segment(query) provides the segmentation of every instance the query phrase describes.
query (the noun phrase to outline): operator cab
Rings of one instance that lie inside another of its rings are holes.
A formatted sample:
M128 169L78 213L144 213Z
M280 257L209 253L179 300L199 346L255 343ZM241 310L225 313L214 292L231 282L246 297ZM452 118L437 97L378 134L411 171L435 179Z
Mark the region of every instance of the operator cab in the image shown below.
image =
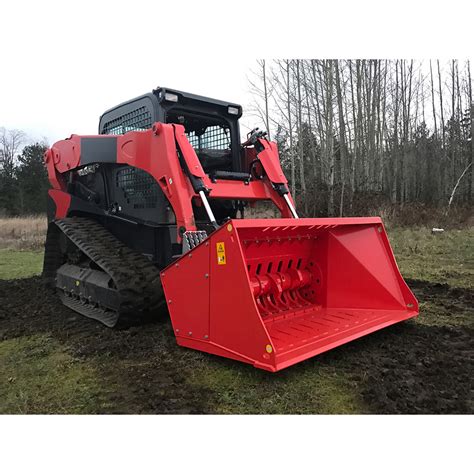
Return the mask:
M242 106L235 104L166 88L159 87L152 92L123 103L105 112L100 118L99 129L99 134L107 134L120 135L130 131L145 130L151 128L154 122L183 124L188 139L195 150L205 172L211 175L216 171L241 172L240 134L238 121L242 114Z
M241 162L245 157L241 152L240 133L238 121L242 114L242 107L237 104L218 100L163 87L159 87L153 91L118 105L106 111L100 118L99 134L119 135L132 131L149 130L155 122L183 124L189 142L193 147L204 170L213 179L236 179L246 179L249 175L240 171L247 166ZM236 218L238 210L243 217L244 202L232 200L211 200L210 204L217 220L221 222L228 218ZM144 178L143 173L136 170L129 170L128 194L132 194L130 189L140 187ZM194 216L198 225L204 225L208 217L200 203L193 202Z

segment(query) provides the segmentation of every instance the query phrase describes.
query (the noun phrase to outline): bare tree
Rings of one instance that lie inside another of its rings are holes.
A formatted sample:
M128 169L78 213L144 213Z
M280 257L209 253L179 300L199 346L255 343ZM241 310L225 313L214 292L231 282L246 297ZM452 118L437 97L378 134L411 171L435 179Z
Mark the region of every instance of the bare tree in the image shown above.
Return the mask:
M23 131L15 129L10 130L0 126L0 166L3 174L9 177L13 176L15 159L21 148L25 143L26 139L26 135Z
M438 78L439 91L440 107L441 121L440 125L442 132L442 145L444 149L444 147L446 142L445 137L445 123L444 118L443 97L443 92L441 77L441 73L439 60L437 60Z
M345 182L346 154L346 139L345 122L343 106L343 98L342 93L340 73L340 69L337 61L335 61L335 71L336 87L338 111L339 125L340 158L341 178L341 189L339 211L339 215L342 216L343 214L344 192Z
M328 211L328 215L334 215L334 171L335 162L333 150L333 106L332 102L333 96L333 61L328 59L325 63L325 72L327 85L326 106L326 149L329 174L328 186L329 188Z
M433 113L434 129L434 133L436 137L438 133L437 128L437 120L436 116L435 99L434 93L435 93L434 89L433 76L432 66L432 62L430 59L430 70L431 86L432 106Z
M264 124L268 134L268 138L271 139L271 135L269 113L269 109L270 93L267 82L267 72L266 61L264 59L256 61L259 68L257 73L253 73L253 78L249 79L250 91L255 97L255 99L252 105L254 111ZM263 99L263 109L261 106L261 102ZM261 82L261 85L258 83Z
M470 175L469 184L469 199L472 200L473 196L473 192L474 186L473 184L474 176L473 170L474 166L473 164L474 160L474 147L473 143L474 139L474 105L472 91L472 85L470 65L470 61L467 61L468 88L469 108L470 130L469 143L470 155L470 159L469 163L471 164L469 171Z
M302 119L302 108L301 85L300 64L300 60L296 60L296 73L297 95L297 125L298 147L299 175L302 196L306 197L306 184L305 180L304 159L304 147ZM308 202L305 198L303 202L304 210L305 214L309 213L308 212Z

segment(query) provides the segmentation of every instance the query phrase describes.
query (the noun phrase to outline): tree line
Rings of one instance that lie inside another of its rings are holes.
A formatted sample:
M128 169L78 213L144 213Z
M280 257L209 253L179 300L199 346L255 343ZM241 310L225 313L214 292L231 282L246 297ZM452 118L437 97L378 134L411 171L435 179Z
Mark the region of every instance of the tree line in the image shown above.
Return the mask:
M417 203L433 207L472 206L474 190L473 142L474 110L470 61L364 60L345 60L285 59L271 61L259 60L249 80L253 100L252 109L272 139L278 142L281 160L300 210L305 215L351 215L364 213L387 205L403 209L406 204ZM10 215L45 212L48 182L42 156L48 145L42 142L32 142L23 131L0 128L0 213Z
M411 202L434 207L472 204L474 180L472 135L474 111L470 63L453 60L447 62L404 60L312 60L288 59L271 61L259 60L249 79L253 100L252 109L272 139L278 143L282 162L290 182L291 189L305 215L350 215L382 205L402 207Z
M43 142L32 142L24 132L19 130L11 130L0 126L0 216L11 216L46 213L47 192L49 185L47 174L43 161L43 155L47 148L47 144Z

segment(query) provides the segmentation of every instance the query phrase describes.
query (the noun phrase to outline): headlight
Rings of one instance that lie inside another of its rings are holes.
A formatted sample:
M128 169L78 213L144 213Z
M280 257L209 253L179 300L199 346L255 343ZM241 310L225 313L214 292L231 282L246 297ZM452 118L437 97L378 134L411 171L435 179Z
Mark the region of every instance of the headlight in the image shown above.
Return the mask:
M177 95L172 93L166 92L164 96L164 98L166 101L173 102L178 102L178 97Z

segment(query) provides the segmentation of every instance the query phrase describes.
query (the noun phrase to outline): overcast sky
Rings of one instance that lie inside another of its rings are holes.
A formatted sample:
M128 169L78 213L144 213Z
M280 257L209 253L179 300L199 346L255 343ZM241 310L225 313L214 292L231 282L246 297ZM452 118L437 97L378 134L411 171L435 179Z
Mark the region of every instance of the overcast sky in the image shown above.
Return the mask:
M334 18L333 12L325 12L327 6L294 0L290 10L287 3L240 0L238 4L224 1L174 2L149 1L131 2L110 1L54 2L46 0L33 2L15 1L2 2L0 36L0 126L23 129L35 139L47 138L50 143L73 134L96 134L100 114L109 107L161 85L239 103L244 106L243 128L252 126L257 120L245 114L245 108L249 103L247 75L258 57L441 57L465 57L466 48L472 54L472 41L461 40L460 18L472 18L454 7L441 14L448 25L450 14L456 27L456 50L446 50L446 35L434 35L429 43L432 51L423 52L418 48L427 41L413 41L405 33L414 30L421 39L419 18L426 10L424 6L401 0L391 12L390 19L403 25L404 35L391 35L389 22L374 21L369 14L364 17L370 27L365 27L361 21L354 25L353 17L367 4L372 13L380 10L380 2L369 0L354 2L340 1L340 7L346 14L337 17L337 29L327 18ZM384 43L386 38L397 38L390 46ZM340 36L341 31L347 31L346 39Z
M171 65L158 57L152 57L147 49L139 49L128 55L128 59L121 60L114 55L103 59L95 55L83 60L66 60L64 65L57 64L43 70L38 77L32 77L27 64L21 68L21 76L2 79L5 86L0 91L0 124L8 128L19 128L36 137L47 137L50 142L64 138L72 133L83 134L93 134L97 132L99 117L105 110L121 102L147 92L160 85L246 105L249 99L246 74L255 61L248 60L228 61L221 61L219 67L212 64L211 58L192 59L177 65Z
M248 57L236 56L225 38L225 29L222 25L214 29L212 43L205 44L210 32L200 32L197 24L193 38L189 38L190 29L183 24L188 37L183 39L177 28L163 27L163 22L177 22L179 14L170 10L165 16L158 2L153 2L154 11L137 2L133 10L130 1L126 9L120 7L120 2L115 2L112 10L104 3L97 1L92 11L81 2L69 13L61 10L62 3L58 3L57 12L46 20L44 13L44 2L29 4L27 17L22 3L2 7L3 19L22 20L7 22L0 30L2 44L7 46L1 53L0 126L22 129L34 138L46 137L50 143L73 134L97 134L99 117L103 111L123 101L150 91L159 85L239 103L245 106L249 101L247 75L255 60L251 53Z

